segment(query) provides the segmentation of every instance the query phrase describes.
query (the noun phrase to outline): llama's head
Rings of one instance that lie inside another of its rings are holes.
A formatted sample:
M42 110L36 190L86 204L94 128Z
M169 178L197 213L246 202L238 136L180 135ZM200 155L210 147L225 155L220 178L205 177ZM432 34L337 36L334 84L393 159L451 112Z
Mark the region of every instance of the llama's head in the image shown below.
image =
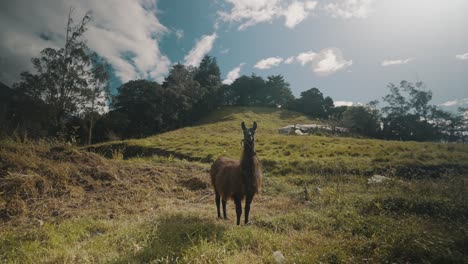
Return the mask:
M253 127L251 128L246 128L244 121L243 123L242 121L241 126L243 130L244 136L244 142L249 143L247 144L252 145L255 139L255 132L257 127L257 123L255 122L253 123Z

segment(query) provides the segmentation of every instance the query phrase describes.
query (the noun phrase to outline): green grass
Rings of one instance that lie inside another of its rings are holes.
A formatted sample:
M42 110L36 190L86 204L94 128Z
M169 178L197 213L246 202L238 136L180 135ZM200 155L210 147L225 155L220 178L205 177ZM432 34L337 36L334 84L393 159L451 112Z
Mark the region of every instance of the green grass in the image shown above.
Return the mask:
M269 108L256 108L232 107L221 109L201 122L196 126L179 129L174 131L143 139L104 143L93 147L96 152L109 152L117 148L131 150L128 156L157 153L161 150L166 154L186 159L210 162L222 155L234 157L240 157L242 133L239 122L244 121L249 125L254 121L258 121L258 126L256 138L256 150L265 170L275 175L304 174L316 173L325 174L347 173L359 175L377 173L400 176L437 176L445 171L445 167L460 169L468 168L468 146L460 144L452 144L388 141L344 137L322 136L299 136L279 135L277 131L282 126L299 123L314 123L319 122L293 112Z
M466 174L468 148L464 145L389 141L323 136L278 136L276 128L293 123L318 122L295 113L263 108L225 108L194 126L144 139L105 143L92 148L96 152L106 152L112 158L106 159L78 148L49 142L32 143L0 142L0 263L275 263L273 252L280 251L289 263L468 263L468 212ZM262 193L253 199L250 225L237 227L234 223L235 213L233 202L228 203L228 221L218 220L208 174L210 161L221 154L235 157L240 155L240 120L258 121L257 152L265 168ZM381 184L368 184L369 174L383 172L391 178Z

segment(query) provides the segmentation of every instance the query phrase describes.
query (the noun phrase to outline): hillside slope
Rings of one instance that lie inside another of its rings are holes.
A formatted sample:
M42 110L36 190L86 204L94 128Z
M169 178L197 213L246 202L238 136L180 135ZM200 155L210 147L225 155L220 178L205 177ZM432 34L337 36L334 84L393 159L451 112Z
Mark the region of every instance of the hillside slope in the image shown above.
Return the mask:
M228 221L217 220L212 190L209 184L208 165L163 157L131 158L124 161L118 152L111 160L66 145L45 143L21 143L0 141L0 262L7 263L275 263L274 252L281 251L287 263L465 263L468 259L466 250L468 207L466 203L466 176L448 173L436 179L422 179L414 180L393 178L381 183L369 184L367 177L342 175L265 175L262 193L253 200L250 226L236 226L233 221L234 207L232 202L228 203Z
M259 157L265 169L275 175L320 173L321 174L331 174L342 173L360 175L370 175L374 173L410 177L439 176L447 170L466 170L468 166L468 146L460 144L446 144L390 141L329 136L301 136L281 135L277 133L278 128L291 124L304 123L318 123L318 121L310 119L298 113L279 109L255 107L227 107L219 110L201 121L198 125L184 128L143 139L129 140L100 144L89 149L110 156L118 150L126 157L160 155L172 156L193 161L211 162L221 155L236 157L240 156L242 133L240 124L243 120L249 125L256 120L258 124L256 139L256 149Z

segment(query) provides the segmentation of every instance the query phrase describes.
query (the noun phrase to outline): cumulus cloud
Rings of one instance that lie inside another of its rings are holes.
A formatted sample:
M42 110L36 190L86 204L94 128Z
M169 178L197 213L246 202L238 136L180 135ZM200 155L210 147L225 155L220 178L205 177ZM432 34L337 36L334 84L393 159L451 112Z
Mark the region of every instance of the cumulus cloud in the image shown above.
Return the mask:
M226 79L224 79L222 83L225 84L229 85L233 83L240 75L241 68L246 64L244 63L242 63L240 64L229 72L228 73Z
M93 21L88 24L88 30L85 34L89 47L107 60L113 68L116 75L123 82L133 79L146 78L161 80L169 70L170 60L162 54L159 48L158 38L170 31L156 18L156 0L133 1L119 0L103 0L99 1L87 0L80 1L64 0L36 1L20 0L16 1L3 1L0 10L0 38L5 40L0 43L0 65L2 74L1 78L10 83L18 80L19 73L24 70L32 70L30 58L39 56L39 52L46 47L58 48L64 45L65 34L64 29L69 8L73 5L75 22L79 20L87 11L92 10ZM111 5L113 12L108 12Z
M231 22L235 22L240 23L238 29L241 30L245 29L253 25L264 22L272 22L275 18L285 17L285 25L290 28L293 28L308 17L311 11L315 9L317 5L317 1L294 1L289 4L285 1L277 0L225 0L231 5L231 9L228 11L223 11L217 12L222 21Z
M368 17L368 16L371 11L371 7L373 0L342 0L332 3L328 4L323 8L333 17L338 17L346 19L355 18L364 18Z
M284 60L280 57L272 57L264 59L263 59L257 62L254 66L255 68L260 69L269 69L273 67L279 66L283 61Z
M303 66L314 61L314 60L317 56L317 53L316 53L312 51L307 51L309 52L304 52L297 55L296 60Z
M380 64L383 66L399 65L403 64L407 64L415 59L413 58L408 58L406 59L389 60L385 60Z
M317 5L317 2L312 1L302 2L295 1L286 8L283 14L284 14L285 18L285 25L289 28L293 28L300 23L305 19L306 19L309 14L310 11L315 9Z
M334 101L334 105L337 107L342 106L352 106L355 104L351 101Z
M345 60L340 50L336 48L328 48L319 52L313 60L312 63L312 69L317 75L326 76L347 68L353 64L352 60Z
M292 64L294 61L294 56L292 56L287 58L284 60L285 65L286 64Z
M440 106L444 106L448 107L455 106L468 105L468 98L464 98L462 99L457 99L448 101L441 104L440 105Z
M205 55L209 53L213 47L213 43L217 37L217 33L213 33L212 35L204 35L197 41L195 45L185 57L184 56L185 65L192 66L198 66Z
M292 56L285 59L278 57L272 57L268 58L258 61L254 67L260 69L267 69L278 66L282 63L287 64L291 64L294 62L296 62L303 66L310 66L313 71L318 75L324 76L332 74L336 72L347 68L353 64L352 60L345 60L340 49L334 48L326 48L317 53L313 51L302 52L296 56Z
M459 54L455 56L457 59L462 60L468 60L468 53L464 53L466 54Z

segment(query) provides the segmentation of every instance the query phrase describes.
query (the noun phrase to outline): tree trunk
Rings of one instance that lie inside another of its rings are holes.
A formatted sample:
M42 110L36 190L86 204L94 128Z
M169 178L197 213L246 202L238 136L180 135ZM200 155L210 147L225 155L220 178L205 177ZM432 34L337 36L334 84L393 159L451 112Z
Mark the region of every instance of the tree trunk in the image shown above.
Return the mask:
M94 122L92 114L91 114L89 127L88 140L88 145L91 145L92 143L92 134Z

